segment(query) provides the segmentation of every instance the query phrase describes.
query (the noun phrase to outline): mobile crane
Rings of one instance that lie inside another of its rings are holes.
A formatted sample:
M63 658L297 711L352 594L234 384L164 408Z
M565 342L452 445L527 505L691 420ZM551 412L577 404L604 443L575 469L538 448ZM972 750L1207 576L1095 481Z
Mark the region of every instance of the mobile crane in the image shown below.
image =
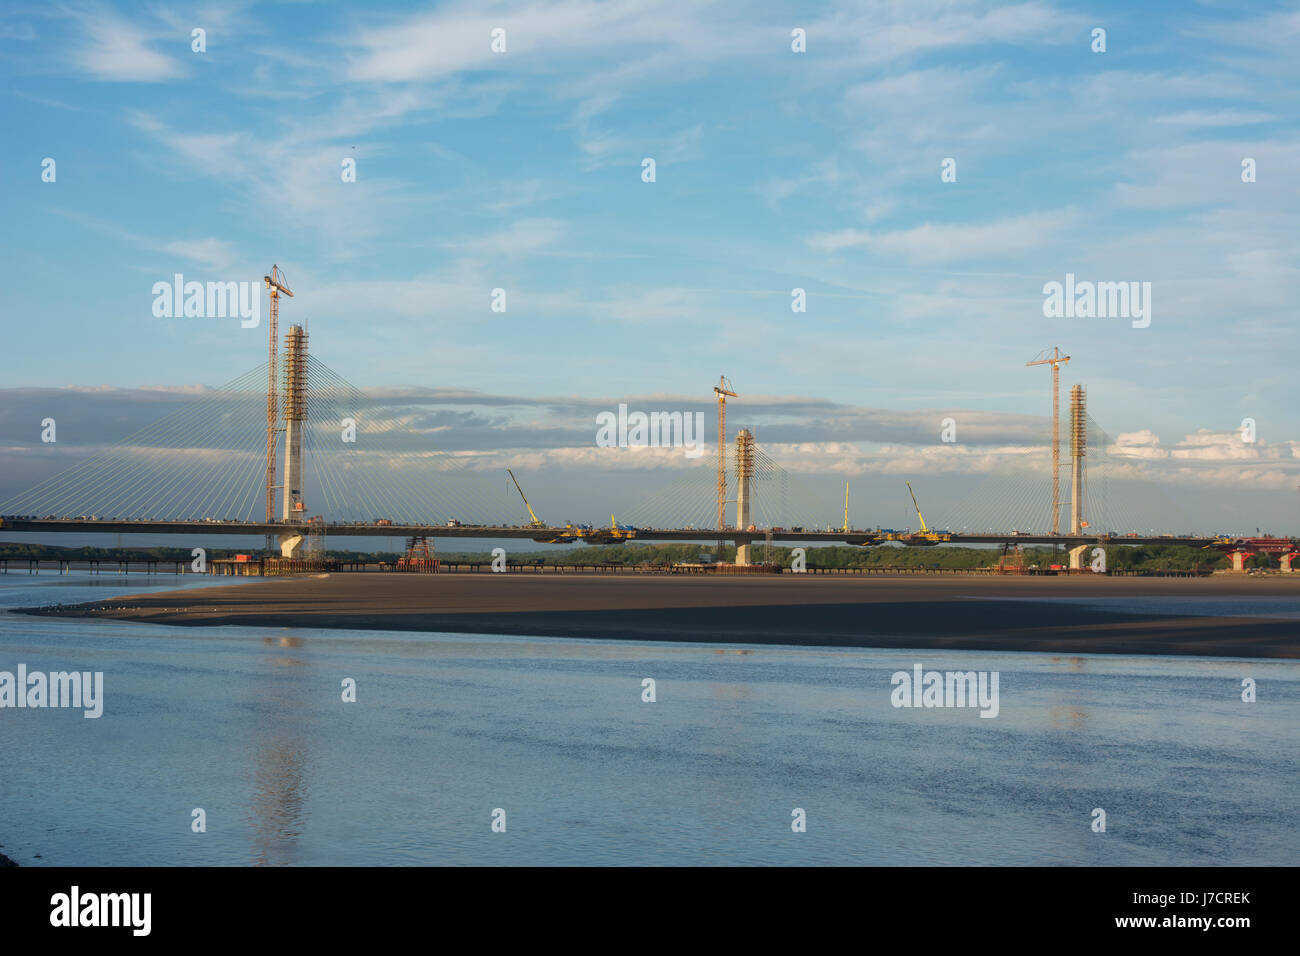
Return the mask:
M529 504L512 470L508 468L507 471L521 497L530 516L530 522L528 526L532 528L542 528L546 527L545 523L538 518Z
M937 532L929 529L921 513L909 481L906 483L921 526L921 531L909 535L899 536L899 539L913 545L924 546L931 546L943 541L951 541L951 534L947 532Z

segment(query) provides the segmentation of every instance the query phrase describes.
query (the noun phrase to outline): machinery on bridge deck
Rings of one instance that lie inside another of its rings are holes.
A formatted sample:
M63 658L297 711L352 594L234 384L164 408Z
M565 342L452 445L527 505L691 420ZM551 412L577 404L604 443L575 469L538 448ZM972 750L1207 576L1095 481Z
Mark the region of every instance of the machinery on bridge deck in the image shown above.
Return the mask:
M920 532L899 534L895 533L887 535L887 540L895 540L913 546L932 546L942 542L948 542L952 540L951 533L946 531L934 531L928 527L919 508L909 481L906 482L921 528Z
M507 471L521 497L530 516L530 522L529 527L543 528L547 525L537 517L527 500L512 470L508 468Z
M589 544L597 544L620 543L626 540L636 537L636 529L629 525L621 525L617 524L615 516L611 513L611 526L607 529L592 529L585 532L583 539Z
M569 522L558 534L533 538L540 543L574 543L580 541L592 545L619 543L637 537L637 530L634 526L618 524L612 514L610 528L594 528L590 525L575 525Z
M910 481L906 482L921 528L919 532L900 531L888 528L878 528L872 531L853 532L848 528L847 505L848 485L846 481L846 507L844 525L842 531L845 535L845 542L851 545L865 547L877 546L887 542L897 542L904 545L925 547L954 541L951 531L937 531L929 528L919 508Z
M611 526L607 529L601 528L597 529L587 525L566 524L563 530L555 534L547 534L533 539L540 543L571 543L582 541L592 544L616 543L636 536L636 529L628 525L618 525L613 514L611 514ZM530 516L529 528L546 529L547 525L536 516L512 471L508 467L507 471L520 495Z

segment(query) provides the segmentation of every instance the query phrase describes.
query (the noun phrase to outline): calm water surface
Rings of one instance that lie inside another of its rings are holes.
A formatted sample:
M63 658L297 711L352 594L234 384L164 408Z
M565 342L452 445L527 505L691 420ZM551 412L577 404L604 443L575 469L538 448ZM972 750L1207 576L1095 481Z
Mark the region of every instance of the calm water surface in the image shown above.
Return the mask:
M0 710L0 850L23 864L1294 864L1300 861L1300 663L1155 657L1074 657L996 652L831 650L245 627L195 628L30 617L0 611L0 669L104 671L105 715L93 721L77 710ZM999 671L1000 715L983 720L976 709L894 709L890 676L917 663L936 670ZM208 578L54 576L0 575L0 609L212 584ZM1089 830L1095 806L1107 810L1107 833ZM807 833L791 832L791 809L807 811ZM191 810L206 810L207 833L191 833ZM493 808L506 809L507 832L490 832ZM341 680L357 680L357 703L341 701ZM1258 702L1241 702L1241 681L1257 681ZM657 703L640 700L645 677L657 681ZM1269 616L1295 616L1295 601L1268 607Z

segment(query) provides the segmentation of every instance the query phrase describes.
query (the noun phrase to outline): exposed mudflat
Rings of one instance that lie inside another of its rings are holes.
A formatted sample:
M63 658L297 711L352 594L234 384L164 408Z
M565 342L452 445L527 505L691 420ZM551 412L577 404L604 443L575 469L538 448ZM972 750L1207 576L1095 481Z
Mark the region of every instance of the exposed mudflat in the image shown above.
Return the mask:
M105 618L190 626L239 625L507 634L580 638L731 643L1042 651L1055 653L1158 654L1275 658L1300 658L1300 577L1149 578L990 576L728 576L507 574L450 574L340 573L118 598L90 604L28 610L32 613Z

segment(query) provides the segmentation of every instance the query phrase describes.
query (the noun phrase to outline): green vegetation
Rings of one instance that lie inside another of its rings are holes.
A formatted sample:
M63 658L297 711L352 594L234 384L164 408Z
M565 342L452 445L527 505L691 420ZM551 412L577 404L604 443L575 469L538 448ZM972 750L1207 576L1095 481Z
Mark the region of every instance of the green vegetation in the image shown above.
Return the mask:
M1180 545L1152 545L1148 546L1120 546L1107 548L1107 564L1109 568L1120 570L1149 570L1153 569L1168 570L1223 569L1230 567L1230 561L1226 555L1216 550L1208 550ZM1277 560L1265 556L1257 556L1248 563L1248 567L1277 567Z
M995 566L1002 549L946 546L924 548L888 546L872 548L833 546L806 549L806 563L809 568L871 568L875 567L944 568L978 568ZM609 564L662 567L677 563L698 563L703 558L732 562L735 556L734 546L727 545L715 559L716 547L706 544L628 544L586 547L542 553L509 552L508 560L510 564L583 565ZM1118 545L1107 548L1107 567L1118 570L1166 570L1225 569L1230 563L1221 552L1179 545L1135 546ZM1068 565L1068 554L1043 547L1023 549L1024 566L1049 567L1054 564ZM769 550L760 542L752 546L753 561L769 561L789 566L792 548L774 546ZM488 562L491 556L486 552L472 553L441 553L441 559L448 562ZM1255 556L1247 565L1251 567L1275 567L1276 562L1266 556Z
M806 563L809 568L978 568L996 565L1001 549L948 546L925 548L886 546L871 548L832 546L806 549ZM593 546L543 552L508 552L509 564L582 565L608 564L659 567L710 560L734 562L735 548L729 544L719 553L714 545L673 543ZM1107 567L1116 570L1204 570L1225 569L1230 565L1227 556L1217 551L1174 544L1143 546L1114 545L1107 549ZM0 542L0 558L12 559L129 561L189 562L192 558L191 549L160 546L135 548L63 547L36 544ZM327 550L327 558L346 562L394 563L403 553ZM1069 564L1066 552L1039 547L1023 549L1024 566L1048 567L1053 564ZM791 563L791 547L767 547L759 541L751 548L755 562L770 561L787 566ZM489 551L474 552L442 552L438 556L447 563L490 563ZM232 557L238 553L258 553L257 549L207 549L208 561ZM1269 556L1256 555L1247 562L1248 568L1275 568L1278 562Z
M153 547L124 547L108 548L84 546L80 547L64 547L30 543L0 542L0 558L16 559L65 560L80 562L91 560L110 561L127 560L135 562L154 560L161 562L192 561L191 549L161 546ZM208 554L209 559L234 556L237 550L219 551L209 549Z

